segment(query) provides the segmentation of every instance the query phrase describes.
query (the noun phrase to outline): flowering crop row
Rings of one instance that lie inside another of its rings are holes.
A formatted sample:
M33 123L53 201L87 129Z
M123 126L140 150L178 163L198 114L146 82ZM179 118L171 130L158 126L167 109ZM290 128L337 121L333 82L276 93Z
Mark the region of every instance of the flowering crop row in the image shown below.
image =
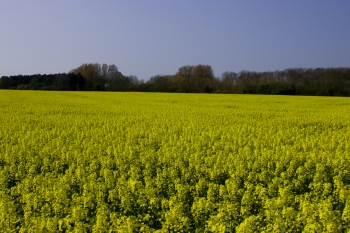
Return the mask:
M231 95L112 93L0 91L0 232L336 232L350 232L350 98Z

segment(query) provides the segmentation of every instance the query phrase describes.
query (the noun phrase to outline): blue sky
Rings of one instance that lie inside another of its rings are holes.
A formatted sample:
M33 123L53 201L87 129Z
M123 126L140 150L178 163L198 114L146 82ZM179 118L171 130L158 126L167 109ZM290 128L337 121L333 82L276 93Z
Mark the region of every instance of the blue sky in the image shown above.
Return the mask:
M147 79L156 74L175 74L179 67L186 65L206 64L211 65L217 77L226 71L239 72L243 70L256 71L267 71L282 70L286 68L350 67L350 0L325 1L321 0L260 1L196 0L125 0L121 1L113 0L58 0L54 1L40 0L0 0L0 75L19 75L60 73L67 72L85 63L115 64L124 75L135 75L140 79Z

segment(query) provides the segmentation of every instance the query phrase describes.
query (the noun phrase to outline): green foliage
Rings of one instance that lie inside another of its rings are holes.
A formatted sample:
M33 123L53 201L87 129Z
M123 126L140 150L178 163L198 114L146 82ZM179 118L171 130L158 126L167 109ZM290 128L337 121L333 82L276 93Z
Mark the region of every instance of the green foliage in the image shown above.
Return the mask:
M148 94L133 93L0 91L0 99L0 201L0 232L267 232L350 232L350 130L350 100L346 98L233 95Z

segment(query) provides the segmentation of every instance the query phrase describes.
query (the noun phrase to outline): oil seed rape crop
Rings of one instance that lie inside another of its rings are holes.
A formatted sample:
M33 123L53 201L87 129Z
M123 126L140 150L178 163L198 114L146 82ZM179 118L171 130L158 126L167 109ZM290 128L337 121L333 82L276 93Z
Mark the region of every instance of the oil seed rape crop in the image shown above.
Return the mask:
M232 95L116 93L0 91L0 232L350 232L350 98Z

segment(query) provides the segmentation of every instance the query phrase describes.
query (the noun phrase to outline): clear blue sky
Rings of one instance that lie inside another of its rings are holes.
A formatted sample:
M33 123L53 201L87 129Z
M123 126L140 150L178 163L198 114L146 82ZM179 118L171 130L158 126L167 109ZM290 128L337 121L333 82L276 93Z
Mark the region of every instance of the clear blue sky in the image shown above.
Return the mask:
M175 74L179 67L186 65L206 64L211 65L217 77L226 71L239 72L243 70L256 71L282 70L286 68L350 67L350 0L304 0L276 1L192 0L119 0L58 0L54 1L40 0L0 0L0 75L12 75L47 74L68 72L84 63L100 63L115 64L124 75L135 75L146 80L156 74Z

